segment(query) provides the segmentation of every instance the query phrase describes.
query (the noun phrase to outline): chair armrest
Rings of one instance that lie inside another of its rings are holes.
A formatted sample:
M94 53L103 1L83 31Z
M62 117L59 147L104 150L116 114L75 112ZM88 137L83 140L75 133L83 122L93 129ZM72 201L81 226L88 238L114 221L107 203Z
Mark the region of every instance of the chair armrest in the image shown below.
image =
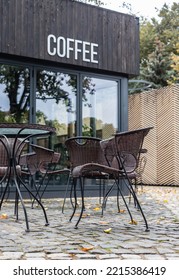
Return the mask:
M131 153L127 152L123 151L125 152L121 152L119 159L118 157L119 161L119 165L123 168L124 168L127 173L131 173L134 172L137 167L137 160L135 156Z

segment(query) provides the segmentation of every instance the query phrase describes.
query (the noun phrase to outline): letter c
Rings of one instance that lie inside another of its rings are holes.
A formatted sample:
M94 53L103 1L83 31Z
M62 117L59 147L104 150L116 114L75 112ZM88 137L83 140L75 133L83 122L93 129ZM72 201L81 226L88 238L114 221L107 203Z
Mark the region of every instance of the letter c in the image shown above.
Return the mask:
M56 43L56 38L53 34L49 34L51 35L48 35L47 40L47 51L49 55L54 56L56 53L56 48L54 47L51 48L51 44L54 43Z

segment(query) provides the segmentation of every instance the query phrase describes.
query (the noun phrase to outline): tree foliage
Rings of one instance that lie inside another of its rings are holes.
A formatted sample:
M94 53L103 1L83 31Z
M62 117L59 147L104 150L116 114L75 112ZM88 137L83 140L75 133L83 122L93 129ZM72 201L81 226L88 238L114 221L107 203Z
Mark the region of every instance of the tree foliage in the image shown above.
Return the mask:
M169 84L178 82L178 73L177 69L179 52L178 51L179 25L179 3L174 2L171 7L165 4L163 6L159 12L158 10L158 18L153 18L150 20L142 18L140 26L140 67L141 69L139 79L145 79L151 82L151 87L159 87L169 85Z
M146 19L142 19L141 21L140 28L140 49L141 63L145 62L145 61L148 57L148 55L154 51L155 47L155 41L157 37L161 42L165 44L166 48L166 51L169 53L174 52L172 53L176 54L176 44L178 43L179 33L179 4L174 2L171 7L165 4L159 12L158 14L158 18L153 18L150 20Z
M172 76L172 83L179 83L179 43L177 43L176 46L176 54L172 53L171 56L172 62L171 66L175 74L173 75Z
M169 81L171 81L173 75L175 74L173 69L171 67L171 59L166 50L165 44L160 41L161 40L156 39L155 44L155 49L152 53L148 55L147 65L142 67L141 68L141 74L140 74L143 79L149 81L153 87L163 87L168 85Z

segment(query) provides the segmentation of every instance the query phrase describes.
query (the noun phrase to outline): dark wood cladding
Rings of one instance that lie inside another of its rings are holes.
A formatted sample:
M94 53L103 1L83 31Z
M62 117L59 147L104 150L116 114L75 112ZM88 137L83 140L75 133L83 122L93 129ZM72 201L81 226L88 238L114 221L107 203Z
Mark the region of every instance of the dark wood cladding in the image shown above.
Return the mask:
M1 12L0 23L0 53L15 55L31 58L40 59L90 68L94 68L98 70L102 70L129 75L138 75L139 71L139 32L138 19L133 16L128 15L93 6L67 0L0 0L0 8ZM60 36L66 38L70 38L87 42L98 44L96 59L98 63L84 61L80 52L77 60L72 54L68 59L66 56L62 57L55 55L49 55L47 51L47 38L49 34L53 34L57 38Z

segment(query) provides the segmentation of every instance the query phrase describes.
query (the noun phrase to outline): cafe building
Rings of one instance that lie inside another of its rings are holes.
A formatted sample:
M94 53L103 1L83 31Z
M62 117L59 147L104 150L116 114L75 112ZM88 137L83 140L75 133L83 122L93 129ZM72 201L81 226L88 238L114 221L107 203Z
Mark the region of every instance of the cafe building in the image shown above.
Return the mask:
M67 138L77 135L95 136L104 139L109 137L117 131L128 130L128 79L139 75L139 20L134 16L70 0L0 0L0 9L1 13L0 22L0 122L34 123L45 124L56 128L56 134L49 139L38 139L39 143L51 148L60 148L65 154L64 142Z

